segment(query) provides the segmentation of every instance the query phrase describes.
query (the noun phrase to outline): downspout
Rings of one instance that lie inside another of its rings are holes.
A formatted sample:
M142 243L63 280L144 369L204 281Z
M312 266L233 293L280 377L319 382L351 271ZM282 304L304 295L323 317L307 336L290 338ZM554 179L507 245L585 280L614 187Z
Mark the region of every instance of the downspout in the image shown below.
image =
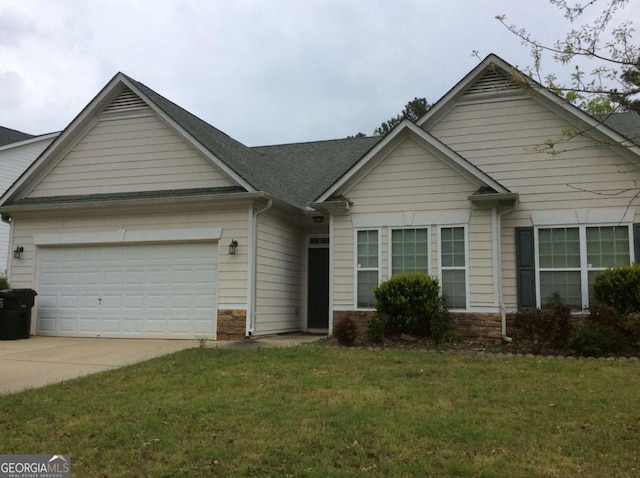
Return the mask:
M13 227L12 225L13 219L10 215L6 214L0 214L0 220L4 223L10 226L10 232L8 248L9 252L7 258L7 267L4 272L6 277L8 278L9 272L11 266L12 256L11 252L13 248Z
M513 339L507 335L506 310L504 302L502 282L503 283L501 246L502 240L502 216L513 211L516 207L514 206L497 214L497 247L497 259L498 271L497 275L498 287L499 309L501 317L501 330L502 340L508 343L511 343Z
M258 227L257 220L258 216L272 208L274 202L269 198L265 207L254 212L252 221L253 223L251 242L252 240L252 256L250 259L252 262L252 274L253 276L251 282L251 300L250 323L248 335L251 336L255 333L256 313L256 300L257 278L257 234Z

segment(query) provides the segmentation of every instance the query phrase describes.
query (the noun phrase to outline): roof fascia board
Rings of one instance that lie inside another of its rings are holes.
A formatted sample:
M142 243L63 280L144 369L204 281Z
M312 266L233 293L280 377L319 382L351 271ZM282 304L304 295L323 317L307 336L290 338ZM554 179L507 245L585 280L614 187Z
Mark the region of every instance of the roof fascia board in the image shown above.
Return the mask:
M484 72L494 59L498 59L496 55L490 54L483 60L472 70L459 81L433 105L428 110L421 118L416 121L417 126L428 128L436 123L452 109L455 105L455 99L462 95L466 89L478 79Z
M46 173L56 165L50 163L50 158L57 156L61 159L65 155L59 153L69 150L95 121L94 117L96 113L106 106L119 92L118 86L124 78L123 73L117 73L94 98L69 124L54 140L48 147L27 169L4 194L0 200L0 206L9 199L29 188L27 193L35 187Z
M59 132L50 133L41 135L21 141L2 146L0 148L0 152L36 143L42 141L54 138L60 134Z
M478 186L488 186L499 192L508 193L510 191L459 155L450 148L427 132L409 120L404 120L363 157L331 187L314 202L319 203L325 201L338 191L346 192L351 184L357 183L358 179L380 162L405 139L409 137L416 139L424 147L436 153L439 158L444 161L460 174Z
M486 69L493 65L499 68L509 75L516 75L524 87L530 88L531 93L527 95L561 116L574 126L581 127L586 124L592 130L591 134L595 134L615 143L609 146L613 149L618 145L623 147L622 151L628 151L637 158L640 154L640 148L632 142L609 127L553 93L549 89L538 83L496 55L491 53L485 58L469 73L461 80L428 110L423 117L418 120L415 124L428 130L439 121L456 105L457 101L468 88L485 73ZM516 95L512 93L504 97L511 96L516 100Z
M187 204L202 202L226 202L262 200L272 200L275 207L299 215L304 215L304 211L283 201L268 193L261 191L245 192L174 197L125 199L101 200L82 202L56 203L24 204L0 206L0 212L7 214L19 212L27 212L57 210L72 210L88 208L146 206L182 203Z
M228 166L219 158L206 148L181 126L177 123L166 113L159 107L134 84L125 77L122 78L123 83L145 101L146 104L186 141L226 174L232 180L237 184L251 192L256 192L257 190Z
M394 149L398 146L406 133L403 127L409 120L403 120L367 153L341 177L320 196L313 203L320 203L327 200L330 197L338 190L348 183L364 169L368 167L372 159L380 156L380 160L388 155Z
M499 193L509 193L510 191L474 165L461 156L439 140L424 130L413 123L409 122L407 126L411 131L426 147L430 147L437 152L440 158L461 175L470 181L480 186L487 186L492 188Z

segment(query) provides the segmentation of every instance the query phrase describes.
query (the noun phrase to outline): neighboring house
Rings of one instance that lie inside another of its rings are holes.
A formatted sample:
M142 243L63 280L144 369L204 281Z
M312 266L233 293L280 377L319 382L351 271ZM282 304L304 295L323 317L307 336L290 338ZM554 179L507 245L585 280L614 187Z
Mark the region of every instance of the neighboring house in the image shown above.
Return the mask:
M0 193L4 193L11 185L43 151L53 140L56 134L51 134L39 136L34 136L0 126ZM6 273L8 261L10 225L0 221L0 277Z
M335 321L347 316L366 321L373 313L375 285L401 271L420 270L439 278L460 332L499 339L507 333L506 312L541 305L555 291L580 311L591 303L589 284L597 270L634 261L636 211L632 202L638 187L640 150L627 139L533 82L512 81L517 72L501 59L491 54L446 94L415 124L405 120L383 138L364 138L248 148L131 78L118 73L0 200L0 212L12 221L11 245L25 248L21 258L10 260L9 275L14 287L31 287L39 291L32 332L44 335L187 338L202 335L217 339L304 330L331 332ZM569 128L587 132L558 147L555 155L540 151L540 146Z

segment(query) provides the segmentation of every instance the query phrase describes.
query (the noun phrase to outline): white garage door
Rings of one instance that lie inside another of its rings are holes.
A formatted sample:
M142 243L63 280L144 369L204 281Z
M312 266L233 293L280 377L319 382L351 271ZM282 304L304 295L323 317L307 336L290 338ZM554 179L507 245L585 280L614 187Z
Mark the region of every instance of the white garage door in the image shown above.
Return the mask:
M193 338L198 335L215 336L217 309L217 243L182 243L178 244L160 244L43 248L41 252L38 297L38 334L61 336L104 337Z

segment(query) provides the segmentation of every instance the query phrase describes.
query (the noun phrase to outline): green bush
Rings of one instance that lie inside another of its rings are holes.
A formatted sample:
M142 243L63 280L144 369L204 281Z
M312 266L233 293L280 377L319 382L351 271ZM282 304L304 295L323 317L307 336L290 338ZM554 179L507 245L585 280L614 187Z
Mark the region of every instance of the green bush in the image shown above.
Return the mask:
M634 313L630 313L625 316L622 323L622 327L630 341L637 345L640 341L640 315L639 311Z
M619 267L608 269L597 274L594 281L593 288L595 296L599 302L613 307L622 314L626 314L632 312L640 312L640 265L636 263L632 265Z
M379 316L384 323L385 334L400 334L404 333L422 336L433 336L435 332L438 337L442 336L448 322L444 320L442 314L446 312L438 280L420 272L407 272L392 277L375 289L375 305ZM432 330L432 323L436 324Z
M10 287L8 280L4 277L0 277L0 290L9 289Z
M351 346L355 344L356 337L358 332L356 323L349 317L345 317L338 320L334 326L334 335L340 345Z
M385 330L385 325L384 321L381 317L377 316L370 320L368 324L367 335L368 339L370 342L379 344L383 342Z
M526 344L531 348L531 352L535 354L540 354L546 349L550 348L561 349L566 348L572 331L571 320L571 306L557 301L558 300L551 300L549 305L542 309L526 309L519 311L515 314L513 322L517 341Z
M573 352L586 357L591 356L596 357L617 351L616 343L598 326L591 323L587 323L574 332L569 342L569 347Z

